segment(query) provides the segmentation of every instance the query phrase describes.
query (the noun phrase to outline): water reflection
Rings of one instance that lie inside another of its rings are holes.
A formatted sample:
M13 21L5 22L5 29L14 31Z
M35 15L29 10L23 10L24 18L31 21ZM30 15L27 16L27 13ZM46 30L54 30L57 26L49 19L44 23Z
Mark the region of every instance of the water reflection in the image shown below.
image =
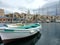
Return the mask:
M41 34L42 34L40 39L39 40L35 45L60 45L60 23L42 23L42 30L40 30Z
M40 33L39 33L29 40L27 40L25 41L23 40L23 41L18 42L15 44L14 45L60 45L60 23L42 23L42 30L40 30ZM41 38L40 38L40 33L41 33ZM9 44L13 45L12 43ZM40 39L39 38L40 38ZM38 42L37 41L38 41ZM37 42L37 43L36 42Z
M31 37L22 39L21 40L17 40L14 42L12 42L8 44L3 44L6 45L35 45L35 43L39 40L41 35L39 31L37 34Z

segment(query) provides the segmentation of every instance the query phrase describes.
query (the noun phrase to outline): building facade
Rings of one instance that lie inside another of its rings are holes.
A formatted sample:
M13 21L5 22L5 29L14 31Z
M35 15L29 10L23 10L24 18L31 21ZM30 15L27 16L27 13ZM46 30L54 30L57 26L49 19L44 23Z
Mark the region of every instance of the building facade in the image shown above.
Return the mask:
M4 16L4 9L0 9L0 16Z

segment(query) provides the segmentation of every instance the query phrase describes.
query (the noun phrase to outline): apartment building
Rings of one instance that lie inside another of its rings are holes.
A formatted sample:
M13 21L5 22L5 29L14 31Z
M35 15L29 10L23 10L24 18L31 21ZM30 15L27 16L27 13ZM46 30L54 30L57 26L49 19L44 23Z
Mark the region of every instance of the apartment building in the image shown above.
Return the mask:
M0 16L4 16L4 9L0 9Z

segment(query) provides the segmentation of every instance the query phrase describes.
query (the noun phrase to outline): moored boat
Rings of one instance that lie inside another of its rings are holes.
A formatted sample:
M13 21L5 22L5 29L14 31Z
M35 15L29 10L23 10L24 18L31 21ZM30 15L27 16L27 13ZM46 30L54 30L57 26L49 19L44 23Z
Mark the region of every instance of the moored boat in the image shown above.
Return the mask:
M8 24L11 26L6 25L8 26L5 28L1 28L0 30L0 34L1 38L4 43L8 43L12 41L14 41L14 39L18 39L23 38L34 35L35 34L41 29L41 25L37 23L33 24L19 24L21 25L13 24ZM14 25L15 25L15 26L14 27Z

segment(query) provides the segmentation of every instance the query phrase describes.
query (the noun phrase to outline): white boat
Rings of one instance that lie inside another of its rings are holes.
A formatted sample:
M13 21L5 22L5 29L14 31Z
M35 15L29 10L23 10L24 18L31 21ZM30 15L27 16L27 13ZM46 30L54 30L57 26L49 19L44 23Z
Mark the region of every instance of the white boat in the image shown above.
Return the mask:
M4 25L7 27L17 27L24 26L24 24L20 23L17 23L13 24L8 24Z
M7 25L8 27L0 28L0 35L3 42L3 43L8 43L16 39L25 38L25 37L31 36L37 33L37 32L39 32L41 28L41 25L37 23L34 24L26 24L26 25L24 24L24 25L21 25L21 26L20 25L18 26L18 25L14 24L15 26L12 25L12 24L9 24L10 26ZM20 26L20 27L19 27Z

